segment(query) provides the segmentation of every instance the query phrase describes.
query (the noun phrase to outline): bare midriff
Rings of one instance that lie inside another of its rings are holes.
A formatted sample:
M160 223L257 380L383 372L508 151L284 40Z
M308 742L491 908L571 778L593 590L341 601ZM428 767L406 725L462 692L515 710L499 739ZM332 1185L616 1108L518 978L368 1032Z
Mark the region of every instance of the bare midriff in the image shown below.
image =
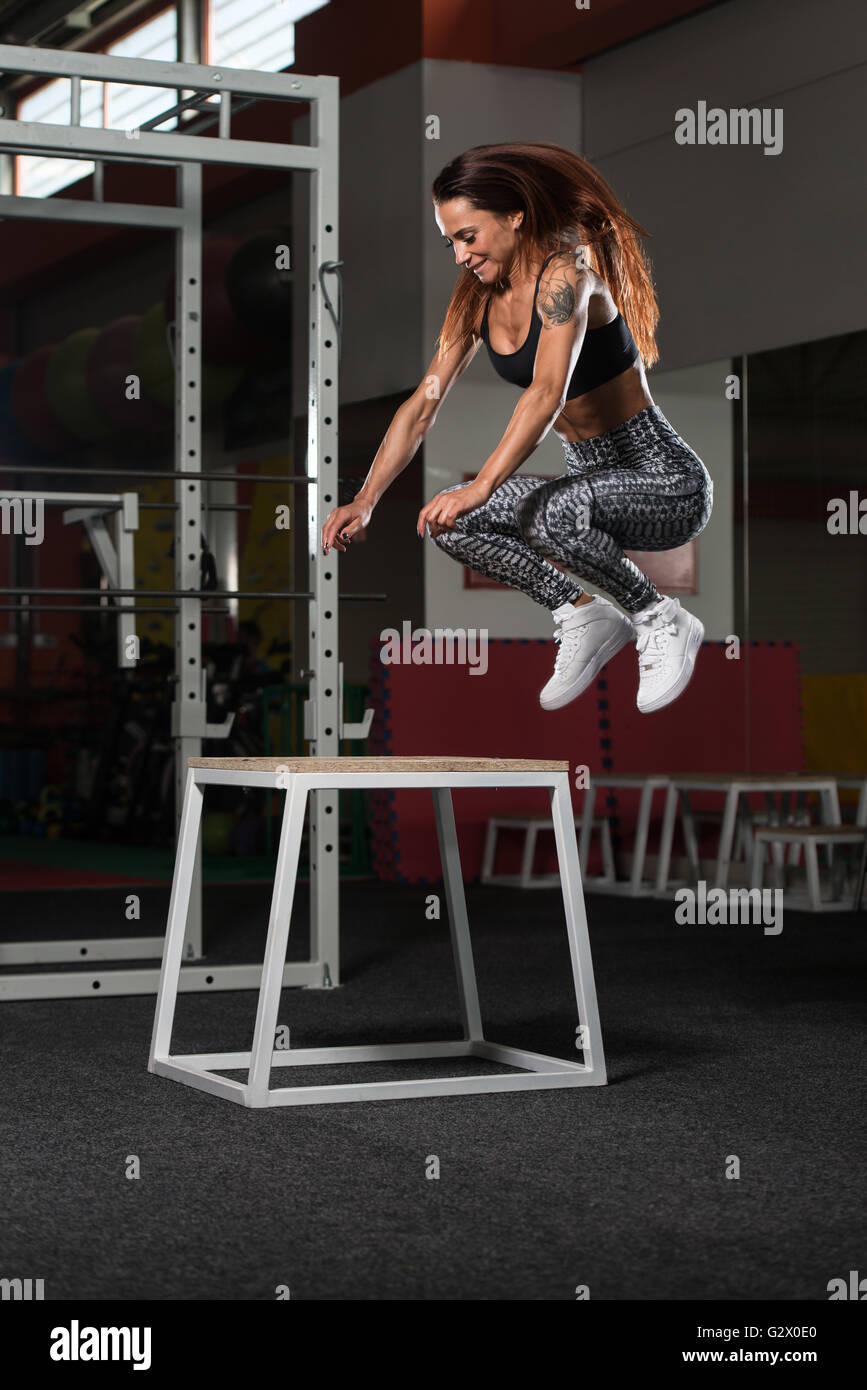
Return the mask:
M578 442L607 432L654 404L648 388L644 369L640 356L629 368L602 385L569 400L552 425L554 432L566 442ZM526 324L532 307L534 284L529 280L501 300L492 300L489 310L488 330L498 342L491 342L494 350L501 353L516 352L526 336ZM588 330L594 330L612 321L617 315L617 306L603 278L588 267L585 272L592 276L594 288L588 304Z
M640 358L625 371L604 384L570 400L554 422L553 430L563 441L576 442L606 433L654 403L647 387L644 369Z

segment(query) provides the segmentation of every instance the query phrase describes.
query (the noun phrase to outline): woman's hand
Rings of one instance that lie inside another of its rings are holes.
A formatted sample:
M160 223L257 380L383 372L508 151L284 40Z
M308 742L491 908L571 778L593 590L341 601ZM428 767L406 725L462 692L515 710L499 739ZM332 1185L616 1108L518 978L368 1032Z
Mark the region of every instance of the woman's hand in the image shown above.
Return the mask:
M421 510L417 522L417 532L420 538L424 538L425 528L429 527L431 536L435 537L445 530L451 529L459 518L483 505L489 500L490 490L476 479L460 488L440 493Z
M323 526L322 537L323 553L327 553L331 546L344 553L352 537L365 528L369 523L373 508L369 504L356 500L332 510Z

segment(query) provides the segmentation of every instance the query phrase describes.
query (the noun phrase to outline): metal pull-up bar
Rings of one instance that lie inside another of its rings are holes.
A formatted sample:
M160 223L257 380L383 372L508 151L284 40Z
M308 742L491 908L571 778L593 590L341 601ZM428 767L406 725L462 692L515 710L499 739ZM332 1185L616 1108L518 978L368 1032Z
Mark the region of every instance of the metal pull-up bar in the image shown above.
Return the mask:
M159 590L108 588L101 589L85 588L47 588L35 586L31 587L0 587L0 596L26 596L43 594L50 597L68 596L73 597L91 596L96 597L132 597L153 598L164 597L177 599L198 598L284 600L311 600L315 594L310 591L259 591L187 589L179 590ZM385 601L387 594L337 594L337 601ZM31 608L27 611L39 611Z
M71 476L133 477L140 478L145 483L151 479L196 481L288 483L298 485L317 485L316 475L249 474L212 471L164 470L117 468L70 467L63 463L27 464L23 465L1 461L0 473L31 474L67 474Z

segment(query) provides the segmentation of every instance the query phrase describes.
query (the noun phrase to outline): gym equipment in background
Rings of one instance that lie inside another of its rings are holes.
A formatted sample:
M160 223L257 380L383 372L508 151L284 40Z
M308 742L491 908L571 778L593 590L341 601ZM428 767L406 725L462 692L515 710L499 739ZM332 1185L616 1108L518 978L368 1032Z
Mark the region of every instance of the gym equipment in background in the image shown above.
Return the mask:
M226 270L225 281L229 301L236 318L252 332L271 338L275 343L291 336L293 274L289 266L278 266L277 260L287 257L292 243L291 228L277 226L245 241L233 254Z
M103 330L97 327L88 327L74 332L58 346L48 360L46 375L46 395L50 406L64 427L77 438L92 443L105 444L117 437L117 432L105 418L90 396L87 380L87 362L92 348Z
M81 449L81 440L66 428L50 406L47 393L47 370L58 344L50 343L33 351L21 360L18 372L14 375L11 392L11 408L16 421L29 440L51 458L52 464L62 466L65 454Z
M226 272L241 242L238 237L216 237L204 241L202 245L202 358L205 363L223 366L245 364L267 355L271 349L255 325L249 326L235 315L226 284ZM176 285L174 273L168 279L163 304L167 324L174 326L175 318Z
M143 314L134 330L133 341L133 358L134 368L141 378L143 392L166 409L174 410L176 386L175 382L174 349L170 345L164 304L158 301ZM238 386L245 373L244 365L206 363L201 372L202 411L207 414L226 400Z
M135 376L134 357L135 334L142 315L125 315L106 325L94 342L86 364L86 378L87 388L95 405L109 424L124 435L125 447L146 450L152 448L155 439L163 439L170 434L173 423L173 399L170 407L159 403L140 384L138 394L130 393L130 377Z

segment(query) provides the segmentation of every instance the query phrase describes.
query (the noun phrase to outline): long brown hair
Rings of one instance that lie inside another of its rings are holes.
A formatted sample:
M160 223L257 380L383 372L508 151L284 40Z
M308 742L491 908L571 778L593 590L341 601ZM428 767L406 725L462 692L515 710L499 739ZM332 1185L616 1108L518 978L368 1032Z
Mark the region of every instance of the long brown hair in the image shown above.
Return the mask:
M522 210L523 222L518 233L517 269L526 274L532 261L555 250L585 248L584 259L605 281L648 367L659 359L654 330L660 317L648 260L637 237L651 235L625 212L609 185L585 159L560 145L544 142L478 145L457 156L442 169L432 184L432 196L437 205L463 196L477 209L503 215ZM458 339L467 349L479 332L486 302L503 287L482 285L465 269L456 283L437 343L441 358Z

